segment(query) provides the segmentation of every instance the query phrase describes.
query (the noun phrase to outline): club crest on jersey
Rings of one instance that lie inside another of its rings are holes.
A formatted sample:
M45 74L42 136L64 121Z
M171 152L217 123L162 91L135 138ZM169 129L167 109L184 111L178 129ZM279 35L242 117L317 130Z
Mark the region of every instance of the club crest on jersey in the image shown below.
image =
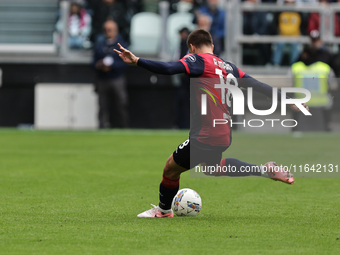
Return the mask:
M196 57L194 55L190 55L186 58L191 62L195 62L196 61Z

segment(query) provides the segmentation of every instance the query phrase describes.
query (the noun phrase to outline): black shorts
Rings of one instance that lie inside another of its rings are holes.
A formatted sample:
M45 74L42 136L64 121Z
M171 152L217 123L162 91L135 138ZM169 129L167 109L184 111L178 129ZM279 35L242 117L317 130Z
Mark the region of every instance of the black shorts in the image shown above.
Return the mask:
M186 169L190 169L193 168L199 164L204 162L208 166L214 166L219 165L222 158L222 153L229 147L223 147L207 145L201 143L195 140L191 141L189 137L186 141L179 145L173 153L173 157L175 162L180 166Z

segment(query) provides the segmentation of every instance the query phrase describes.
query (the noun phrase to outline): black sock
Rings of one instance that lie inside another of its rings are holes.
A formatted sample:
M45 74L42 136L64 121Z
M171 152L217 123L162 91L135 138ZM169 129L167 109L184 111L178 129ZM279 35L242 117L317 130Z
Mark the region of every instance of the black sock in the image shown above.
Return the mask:
M171 189L166 187L161 183L160 185L159 194L159 207L164 210L168 210L171 209L171 204L174 197L177 193L179 189L179 186L176 188Z

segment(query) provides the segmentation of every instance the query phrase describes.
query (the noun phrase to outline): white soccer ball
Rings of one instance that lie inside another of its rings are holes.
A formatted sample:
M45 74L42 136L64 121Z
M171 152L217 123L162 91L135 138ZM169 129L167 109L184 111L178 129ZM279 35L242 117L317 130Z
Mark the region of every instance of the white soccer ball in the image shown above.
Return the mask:
M202 201L200 195L195 191L191 189L187 188L178 191L172 202L172 208L176 215L179 216L195 216L200 212L202 205Z

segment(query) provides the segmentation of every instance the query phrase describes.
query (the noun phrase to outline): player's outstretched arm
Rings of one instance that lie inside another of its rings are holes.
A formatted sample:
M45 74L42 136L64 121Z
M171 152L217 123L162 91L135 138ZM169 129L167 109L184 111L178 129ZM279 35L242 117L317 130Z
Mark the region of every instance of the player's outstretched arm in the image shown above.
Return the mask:
M246 74L245 74L242 79L244 79L241 85L243 87L250 87L254 88L254 90L259 92L265 95L270 98L272 97L272 87L266 84L261 82ZM301 111L295 104L291 104L290 107L293 111L299 112ZM304 103L302 104L309 112L309 107ZM281 92L279 90L278 93L278 97L280 101L281 96Z
M186 71L185 67L180 61L172 62L165 62L157 61L142 59L136 56L130 51L126 49L119 44L117 45L120 47L120 51L115 49L114 51L119 54L119 55L124 62L128 64L137 65L155 73L169 75L181 73L185 73Z

